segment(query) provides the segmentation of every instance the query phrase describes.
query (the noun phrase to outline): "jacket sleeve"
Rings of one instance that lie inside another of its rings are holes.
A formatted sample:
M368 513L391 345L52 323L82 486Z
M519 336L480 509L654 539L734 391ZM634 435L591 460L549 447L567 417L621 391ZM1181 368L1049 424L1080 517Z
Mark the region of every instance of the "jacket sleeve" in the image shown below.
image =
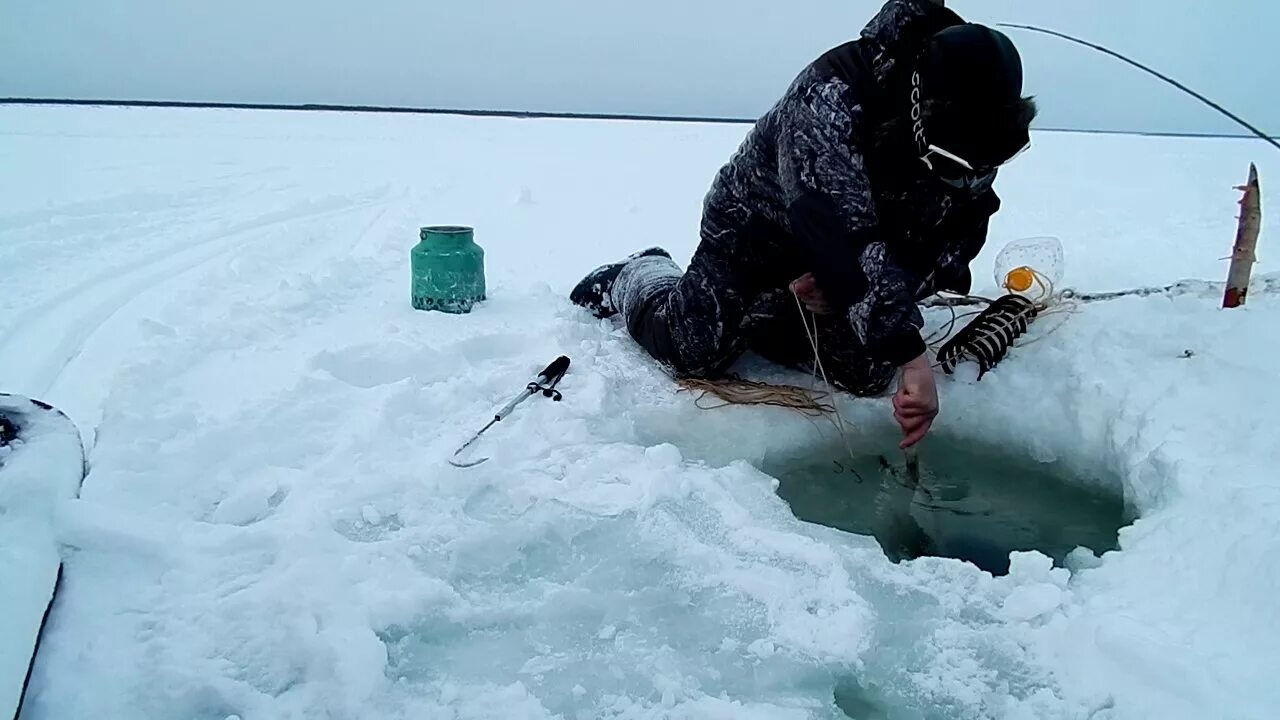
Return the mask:
M937 272L929 290L944 290L965 295L971 291L972 283L970 265L983 248L988 237L990 218L1001 207L1001 201L992 189L988 189L961 210L952 212L937 230L948 242L948 249L939 260Z
M923 321L914 296L922 282L894 261L880 235L872 193L862 157L855 147L860 111L849 87L834 78L801 85L781 110L778 131L778 164L781 187L790 226L825 297L848 316L853 330L874 359L900 365L922 354L926 348L920 334Z

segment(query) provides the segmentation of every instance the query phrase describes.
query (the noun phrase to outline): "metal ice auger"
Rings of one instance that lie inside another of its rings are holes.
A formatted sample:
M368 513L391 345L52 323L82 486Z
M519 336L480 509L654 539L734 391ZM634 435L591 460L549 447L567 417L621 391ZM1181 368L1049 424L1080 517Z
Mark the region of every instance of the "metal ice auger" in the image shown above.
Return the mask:
M545 368L537 377L526 386L525 390L497 412L492 420L456 451L448 462L452 465L461 468L474 467L488 460L487 456L471 462L459 462L454 459L475 442L491 427L505 418L522 402L526 399L540 393L554 401L560 401L563 396L555 387L563 377L570 364L570 359L566 356L560 356Z

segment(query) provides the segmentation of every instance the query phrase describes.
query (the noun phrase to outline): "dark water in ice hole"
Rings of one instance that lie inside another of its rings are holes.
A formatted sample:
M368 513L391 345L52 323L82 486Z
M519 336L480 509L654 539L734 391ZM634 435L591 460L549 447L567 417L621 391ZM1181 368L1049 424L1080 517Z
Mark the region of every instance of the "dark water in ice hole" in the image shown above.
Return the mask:
M1010 551L1037 549L1061 565L1068 554L1081 545L1098 555L1117 548L1117 531L1134 519L1123 503L1120 478L1101 476L1075 479L1064 477L1056 463L1043 464L1026 455L984 448L944 438L931 438L920 450L920 483L915 493L909 488L901 454L893 443L886 443L885 467L880 456L857 456L852 460L840 445L817 449L806 455L766 460L760 468L780 481L778 492L799 519L858 534L875 537L890 559L898 561L928 554L965 560L995 575L1008 573Z
M1118 530L1133 521L1135 515L1124 505L1121 480L1117 476L1068 477L1057 463L1039 463L1029 456L945 438L931 438L920 452L919 483L913 491L905 473L903 457L892 441L886 442L887 455L850 456L842 446L819 447L804 455L770 458L760 468L779 480L778 492L799 519L875 538L892 561L928 555L957 558L997 575L1008 573L1010 551L1039 550L1060 566L1076 547L1085 547L1097 555L1118 548ZM834 687L834 703L848 717L860 720L915 720L957 716L942 707L925 707L847 676Z

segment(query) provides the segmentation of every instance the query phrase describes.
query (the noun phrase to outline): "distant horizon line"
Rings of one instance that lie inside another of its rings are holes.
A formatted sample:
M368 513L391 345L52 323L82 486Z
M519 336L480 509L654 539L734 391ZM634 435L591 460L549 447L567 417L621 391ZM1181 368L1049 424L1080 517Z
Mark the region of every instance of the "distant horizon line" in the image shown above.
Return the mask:
M318 103L297 104L194 101L78 99L60 98L10 98L0 98L0 105L45 105L205 109L228 109L285 111L371 113L468 116L473 117L502 117L518 119L554 119L719 124L753 124L757 119L727 116L660 115L655 114L570 112L470 109L425 108L408 106L355 105ZM1256 135L1244 134L1071 128L1059 127L1038 127L1036 131L1070 133L1131 135L1161 137L1239 139L1258 139ZM1272 135L1272 139L1280 139L1280 135Z

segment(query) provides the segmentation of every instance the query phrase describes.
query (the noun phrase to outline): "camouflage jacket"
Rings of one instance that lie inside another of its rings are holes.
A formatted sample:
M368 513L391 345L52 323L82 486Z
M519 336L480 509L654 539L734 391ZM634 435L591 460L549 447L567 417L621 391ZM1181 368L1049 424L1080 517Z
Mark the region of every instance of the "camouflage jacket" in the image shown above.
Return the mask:
M769 225L792 261L783 264L812 272L825 295L847 314L852 329L874 358L900 364L921 354L925 347L919 332L923 322L916 302L940 289L967 292L971 283L968 265L985 243L989 218L1001 205L990 186L962 194L931 179L915 148L909 78L915 54L931 34L962 21L956 14L929 0L889 0L855 40L832 49L803 69L776 104L758 120L730 161L721 169L707 197L706 212L725 213ZM740 254L756 251L752 248L725 249Z

